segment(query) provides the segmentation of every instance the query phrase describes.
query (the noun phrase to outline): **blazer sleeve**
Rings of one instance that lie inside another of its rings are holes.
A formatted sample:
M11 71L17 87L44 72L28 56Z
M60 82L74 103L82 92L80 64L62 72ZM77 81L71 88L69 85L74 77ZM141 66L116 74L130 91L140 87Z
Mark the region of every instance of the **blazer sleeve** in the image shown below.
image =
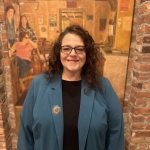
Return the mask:
M108 110L108 128L106 138L106 150L124 150L124 128L122 107L121 106L117 96L112 87L110 83L106 78L103 83L104 83L104 96L107 102Z
M32 83L28 91L28 93L25 100L22 111L20 115L20 124L19 133L18 137L17 150L34 150L34 142L32 130L33 116L33 112L34 102L35 104L34 99L34 83L32 80Z

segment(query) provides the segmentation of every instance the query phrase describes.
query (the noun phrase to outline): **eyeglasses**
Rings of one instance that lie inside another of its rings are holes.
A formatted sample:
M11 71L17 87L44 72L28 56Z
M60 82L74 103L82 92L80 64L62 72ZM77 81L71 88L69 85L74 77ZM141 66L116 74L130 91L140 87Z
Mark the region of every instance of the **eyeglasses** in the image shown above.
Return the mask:
M78 54L83 54L85 51L85 46L80 46L72 47L67 45L65 46L61 46L61 52L66 54L70 54L74 48L74 51Z

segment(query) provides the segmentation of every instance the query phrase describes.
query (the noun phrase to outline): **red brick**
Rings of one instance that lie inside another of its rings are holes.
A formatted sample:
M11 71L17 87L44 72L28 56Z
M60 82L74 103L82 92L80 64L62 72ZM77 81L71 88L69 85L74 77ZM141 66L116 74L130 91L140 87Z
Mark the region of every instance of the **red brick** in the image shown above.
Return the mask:
M150 130L150 124L145 126L147 127L144 129L149 130Z
M145 138L143 137L132 137L131 141L129 141L136 144L139 143L144 143L145 142Z
M145 23L150 24L150 15L148 14L142 16L143 18L143 23Z
M131 112L136 115L150 115L150 108L148 107L143 107L139 108L133 107L132 109L131 107Z
M129 143L129 150L136 150L136 145L135 144Z
M150 25L144 24L142 24L138 26L137 31L138 34L146 34L144 33L149 34L150 32ZM142 20L141 23L143 23Z
M137 20L139 26L140 25L141 25L145 23L150 23L150 15L148 14L144 14L146 15L139 16Z
M0 20L4 21L4 16L1 12L0 15Z
M132 137L150 137L150 131L149 130L146 130L142 131L134 131L132 135L134 136Z
M149 143L150 139L150 137L145 137L144 140L145 138L145 142ZM149 144L149 146L150 146L150 145Z
M149 124L150 122L150 116L146 116L146 120Z
M133 97L137 99L138 97L138 99L145 98L150 98L150 92L148 91L137 90L136 88L132 88L131 90L131 94L132 94L131 98L133 98Z
M146 54L148 55L143 54L139 54L141 55L138 55L136 61L138 62L145 63L147 63L145 62L150 63L150 55Z
M144 98L150 98L150 92L146 91L145 92L143 91L139 91L137 94L138 97L140 98L144 97L142 98L146 97Z
M150 82L145 82L147 83L143 83L143 89L148 90L150 91Z
M146 126L145 123L134 123L133 121L132 125L132 129L135 130L144 130Z
M144 33L149 34L150 34L150 25L144 25L144 30L145 28Z
M135 69L139 71L146 72L150 72L150 62L149 64L143 63L141 63L135 62L133 66L134 68Z
M133 103L133 106L140 107L146 107L147 105L147 100L144 98L138 98L137 96L137 98L133 96L131 96L130 101L132 105Z
M141 143L137 145L137 150L148 150L149 148L148 147L148 143Z
M150 11L150 4L144 4L140 6L138 10L139 14L149 13Z
M149 44L150 42L150 36L147 36L143 37L142 42L143 40L143 43ZM150 57L150 56L149 55L149 57Z
M131 117L132 117L132 121L135 122L144 122L146 118L142 115L136 115L132 114Z
M150 79L149 74L145 75L147 74L144 75L144 74L140 76L139 77L138 79L142 81L149 81L149 77Z
M140 107L146 107L147 105L147 100L146 102L145 98L137 98L135 102L135 106Z

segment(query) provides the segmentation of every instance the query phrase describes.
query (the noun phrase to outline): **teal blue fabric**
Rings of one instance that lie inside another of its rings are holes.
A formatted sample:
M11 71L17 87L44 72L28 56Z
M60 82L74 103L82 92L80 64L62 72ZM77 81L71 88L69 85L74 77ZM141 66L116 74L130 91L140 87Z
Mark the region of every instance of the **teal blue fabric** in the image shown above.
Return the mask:
M61 79L59 76L54 80L50 82L45 78L44 74L38 76L33 80L29 90L25 101L23 107L20 117L20 126L18 140L18 150L63 150L63 115L62 96ZM79 143L79 150L124 150L124 140L123 117L122 108L114 91L108 80L105 78L101 78L103 89L98 91L88 88L84 81L82 81L81 86L81 99L79 117L78 121ZM58 113L54 113L53 108L57 106L60 108Z

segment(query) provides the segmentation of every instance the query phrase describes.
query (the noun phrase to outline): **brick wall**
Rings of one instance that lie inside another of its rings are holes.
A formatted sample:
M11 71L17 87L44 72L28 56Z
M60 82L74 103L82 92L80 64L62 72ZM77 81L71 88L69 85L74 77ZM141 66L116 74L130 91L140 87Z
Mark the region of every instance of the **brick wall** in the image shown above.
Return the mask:
M5 131L6 131L4 127L5 125L4 126L5 119L7 116L6 114L5 116L2 109L6 106L4 106L6 103L5 87L4 76L4 72L2 62L2 57L3 59L2 53L4 46L3 48L3 43L2 39L3 33L2 33L4 26L4 13L3 9L4 11L3 3L0 3L0 40L1 38L0 43L0 149L5 150L6 148L6 138L5 134L6 136Z
M125 99L124 101L125 107L124 106L125 111L126 133L126 139L127 145L126 149L131 150L149 150L150 148L150 1L148 0L136 0L135 7L134 20L132 36L132 41L130 51L128 69L126 88Z
M6 143L5 136L4 125L3 124L4 122L2 113L2 109L1 108L3 107L4 103L5 99L6 101L5 96L5 86L3 74L2 63L1 65L2 60L1 62L2 58L2 53L0 53L0 149L2 150L6 148Z
M7 150L16 150L16 142L17 138L16 133L16 124L15 119L16 121L15 115L13 99L12 84L10 61L8 57L7 58L8 54L9 53L5 52L5 57L3 54L3 64L4 76L5 86L6 100L3 104L2 111L4 124L5 134L6 146Z

